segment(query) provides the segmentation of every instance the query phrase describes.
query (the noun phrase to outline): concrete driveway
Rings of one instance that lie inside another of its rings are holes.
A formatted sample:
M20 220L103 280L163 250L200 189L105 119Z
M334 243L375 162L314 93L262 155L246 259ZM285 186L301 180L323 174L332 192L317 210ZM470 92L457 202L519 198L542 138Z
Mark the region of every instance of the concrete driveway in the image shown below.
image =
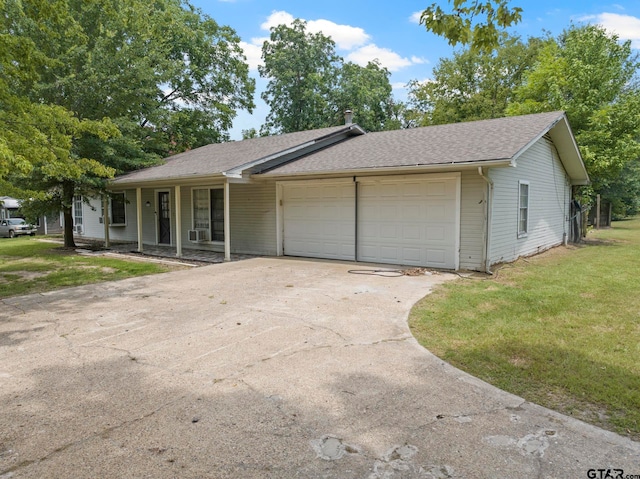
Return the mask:
M412 305L450 275L390 278L349 274L352 265L331 262L260 258L249 260L5 300L0 317L0 478L117 478L571 478L591 477L589 469L622 469L625 474L640 474L640 445L506 394L442 362L418 345L407 328L406 317Z

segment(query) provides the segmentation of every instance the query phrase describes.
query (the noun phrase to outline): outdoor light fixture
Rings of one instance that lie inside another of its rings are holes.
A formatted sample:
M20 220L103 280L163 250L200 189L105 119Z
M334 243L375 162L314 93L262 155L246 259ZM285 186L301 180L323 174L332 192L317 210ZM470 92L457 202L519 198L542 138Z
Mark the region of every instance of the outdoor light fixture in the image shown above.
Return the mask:
M150 201L146 201L146 204L145 202L146 207L150 207L151 205Z

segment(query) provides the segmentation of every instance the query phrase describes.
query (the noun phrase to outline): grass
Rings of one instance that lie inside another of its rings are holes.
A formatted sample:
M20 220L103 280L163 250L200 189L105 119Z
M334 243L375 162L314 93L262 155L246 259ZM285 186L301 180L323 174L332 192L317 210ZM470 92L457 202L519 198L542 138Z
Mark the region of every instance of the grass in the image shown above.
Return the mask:
M48 291L60 288L121 279L137 276L161 273L177 268L161 264L97 256L88 256L80 255L73 249L64 248L54 243L44 242L30 236L10 239L0 239L0 298Z
M501 267L492 278L485 280L462 280L444 285L415 305L410 318L412 332L421 344L438 356L459 368L494 385L531 401L638 440L640 436L640 218L614 223L613 228L590 233L586 244L556 248L545 253Z

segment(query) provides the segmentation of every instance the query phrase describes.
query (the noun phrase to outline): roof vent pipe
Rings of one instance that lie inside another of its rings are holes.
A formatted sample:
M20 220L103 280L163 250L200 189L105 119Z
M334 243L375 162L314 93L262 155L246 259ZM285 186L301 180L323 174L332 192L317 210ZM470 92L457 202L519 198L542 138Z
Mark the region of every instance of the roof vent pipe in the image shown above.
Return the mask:
M353 113L351 110L347 110L344 112L345 124L346 126L351 125L352 125L353 121Z

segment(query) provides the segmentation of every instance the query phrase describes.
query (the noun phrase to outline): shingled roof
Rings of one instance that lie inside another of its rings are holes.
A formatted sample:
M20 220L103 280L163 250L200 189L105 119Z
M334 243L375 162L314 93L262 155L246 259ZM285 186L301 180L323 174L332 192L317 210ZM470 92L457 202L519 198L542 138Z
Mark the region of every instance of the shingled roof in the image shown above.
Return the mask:
M265 172L265 176L334 172L342 170L359 170L380 168L459 164L493 162L500 160L511 161L565 117L563 112L545 113L400 130L372 133L354 138Z
M588 176L565 114L559 111L555 112L365 134L358 125L347 125L233 142L209 145L170 157L161 165L129 173L115 179L113 183L118 185L218 177L278 177L374 172L378 169L397 169L407 171L416 169L509 164L514 165L518 157L539 139L548 134L553 141L562 162L573 184L589 184Z
M248 165L292 149L297 148L310 142L316 142L333 135L354 130L354 126L344 126L340 126L251 139L240 141L206 145L202 147L174 155L164 160L163 164L129 173L116 178L113 183L118 184L137 183L173 179L183 179L222 175L243 165Z

